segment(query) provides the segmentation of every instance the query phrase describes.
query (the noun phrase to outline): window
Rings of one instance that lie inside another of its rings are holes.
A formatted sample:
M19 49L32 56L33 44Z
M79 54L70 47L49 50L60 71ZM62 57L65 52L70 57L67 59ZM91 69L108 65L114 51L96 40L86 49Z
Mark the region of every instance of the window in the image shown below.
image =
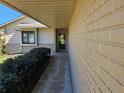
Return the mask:
M22 31L22 43L25 44L35 44L35 31Z

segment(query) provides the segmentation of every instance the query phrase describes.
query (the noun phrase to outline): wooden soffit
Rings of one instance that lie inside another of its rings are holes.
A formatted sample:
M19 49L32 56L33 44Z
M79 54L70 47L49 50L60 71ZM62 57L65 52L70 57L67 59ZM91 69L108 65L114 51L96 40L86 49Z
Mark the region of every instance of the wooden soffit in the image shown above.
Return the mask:
M0 2L7 5L8 6L15 9L20 12L40 22L41 22L46 25L50 27L61 28L68 28L70 20L71 20L72 14L75 6L76 0L1 0Z

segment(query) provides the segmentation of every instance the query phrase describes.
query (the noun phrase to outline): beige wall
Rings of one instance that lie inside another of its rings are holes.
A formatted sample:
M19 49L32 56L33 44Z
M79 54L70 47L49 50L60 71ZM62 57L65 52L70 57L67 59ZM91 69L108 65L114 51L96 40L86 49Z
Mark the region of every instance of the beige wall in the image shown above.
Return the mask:
M7 36L6 42L7 44L11 44L20 43L22 42L21 33L21 31L16 31L17 26L16 28L16 26L23 23L32 23L37 21L34 20L30 18L26 17L25 18L12 23L11 23L5 27L5 30L8 37ZM31 29L26 29L29 30L33 30ZM24 30L23 28L22 30ZM35 29L34 28L34 30L35 30Z
M55 29L50 28L48 29L38 29L38 42L41 43L53 43L51 44L55 43Z
M25 18L23 19L10 24L5 27L6 33L6 52L10 54L11 53L23 52L27 52L33 48L40 47L46 47L51 48L51 51L54 52L55 52L55 29L49 28L43 29L45 28L39 28L36 35L36 39L35 39L37 43L38 44L32 45L22 45L22 38L21 31L16 31L16 26L21 23L30 23L37 22L29 18ZM20 30L24 31L34 31L37 29L35 28L24 28Z
M37 38L36 36L37 40L37 45L24 45L22 46L22 50L24 53L29 51L34 48L41 47L46 47L51 49L51 52L55 52L55 29L49 28L45 29L47 28L43 29L41 28L37 30Z
M49 29L39 29L38 32L38 46L46 47L51 48L51 51L54 52L56 51L55 47L56 49L55 35L55 29L51 28L47 28Z
M72 72L74 88L75 93L124 93L124 0L77 0L77 4L72 19L69 30L69 51L70 55Z
M29 18L25 18L21 20L19 20L10 24L6 26L5 25L6 37L6 41L5 39L6 45L6 51L8 54L12 53L21 52L21 46L22 40L21 35L21 31L16 31L16 25L17 25L23 22L31 22L31 18L29 21Z

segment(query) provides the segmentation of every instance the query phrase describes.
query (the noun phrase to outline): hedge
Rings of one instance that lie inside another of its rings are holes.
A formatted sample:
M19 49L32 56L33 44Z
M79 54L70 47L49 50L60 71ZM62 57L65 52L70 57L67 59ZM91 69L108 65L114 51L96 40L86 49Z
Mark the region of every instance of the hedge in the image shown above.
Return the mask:
M6 60L5 61L2 65L1 63L0 69L3 73L3 74L0 80L0 93L31 93L31 92L34 87L36 83L47 66L49 62L49 59L50 51L52 51L48 48L35 48L33 49L29 52L25 54L14 58L10 58Z

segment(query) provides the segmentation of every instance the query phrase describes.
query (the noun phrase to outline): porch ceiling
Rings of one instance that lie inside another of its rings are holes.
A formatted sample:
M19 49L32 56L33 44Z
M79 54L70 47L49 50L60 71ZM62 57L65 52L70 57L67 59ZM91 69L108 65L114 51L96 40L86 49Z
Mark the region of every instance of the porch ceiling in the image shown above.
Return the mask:
M67 28L69 24L72 14L76 0L1 0L1 2L19 11L28 16L33 18L38 21L43 23L44 24L48 25L47 26L59 28Z

